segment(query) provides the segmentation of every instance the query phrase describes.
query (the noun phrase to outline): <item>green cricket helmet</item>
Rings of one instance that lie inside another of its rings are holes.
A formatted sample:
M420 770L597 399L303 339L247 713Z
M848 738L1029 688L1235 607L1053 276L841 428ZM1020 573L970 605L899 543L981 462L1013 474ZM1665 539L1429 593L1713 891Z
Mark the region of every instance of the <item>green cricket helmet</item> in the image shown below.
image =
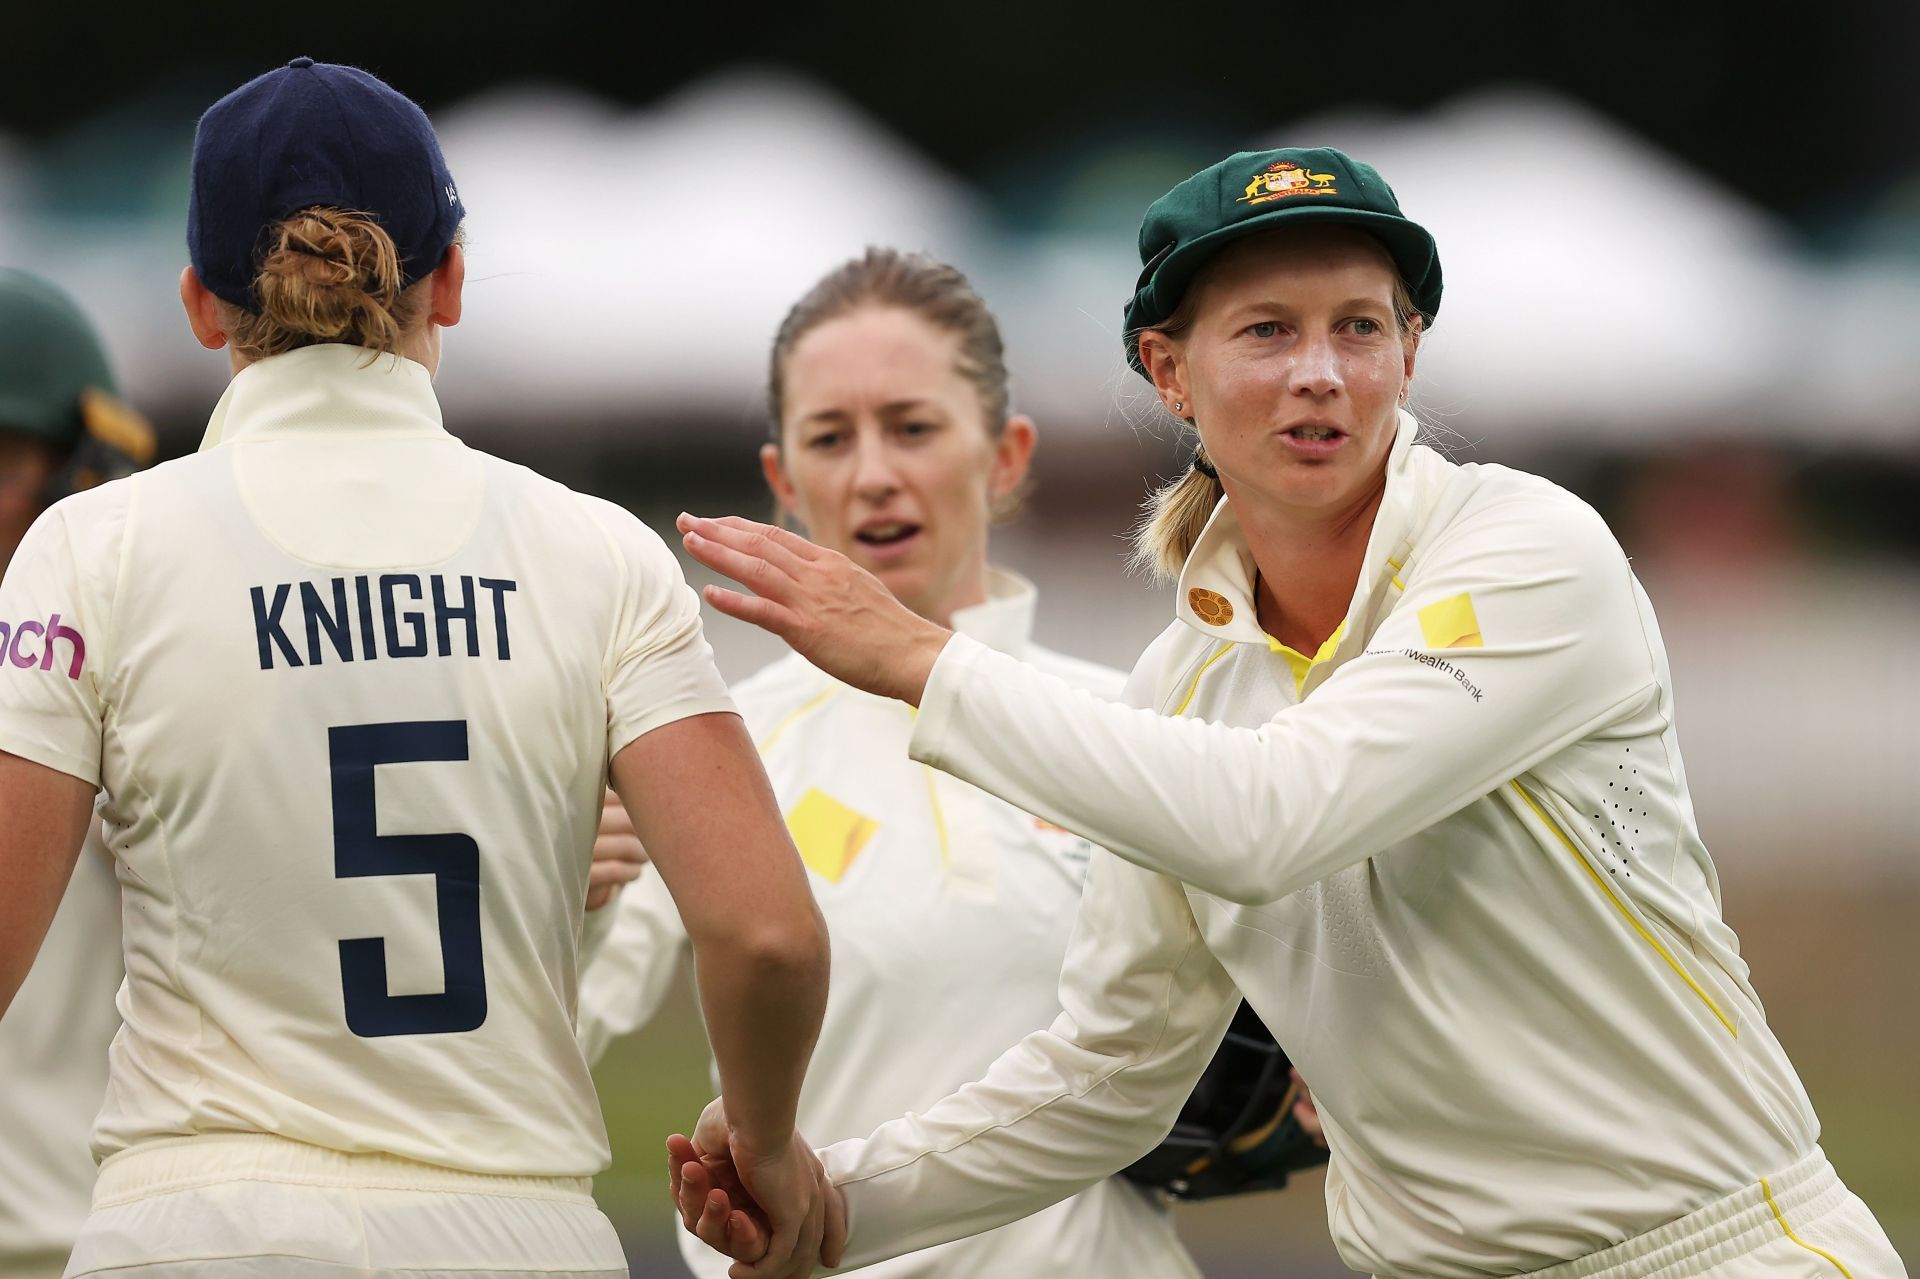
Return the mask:
M0 268L0 432L42 440L54 448L64 461L50 500L128 473L152 460L155 449L154 435L146 419L120 399L102 343L91 323L66 293L42 277L14 268Z

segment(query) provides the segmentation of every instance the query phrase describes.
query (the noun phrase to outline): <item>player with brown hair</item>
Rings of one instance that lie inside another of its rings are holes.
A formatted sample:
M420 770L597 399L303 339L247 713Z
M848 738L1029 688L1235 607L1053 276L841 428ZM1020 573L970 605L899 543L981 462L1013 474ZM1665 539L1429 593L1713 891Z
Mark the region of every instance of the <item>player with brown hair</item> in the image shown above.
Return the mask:
M694 597L661 540L622 510L465 447L445 429L433 386L443 333L463 312L462 204L424 112L368 73L302 58L239 87L205 113L195 137L183 305L202 345L229 349L233 375L198 454L60 502L33 526L0 589L0 624L38 628L40 659L0 670L0 1008L13 996L72 867L96 794L127 897L125 1016L93 1145L103 1163L69 1276L625 1275L623 1250L588 1188L609 1157L598 1101L574 1036L576 957L594 833L608 779L634 812L698 957L701 994L744 1165L777 1239L763 1273L804 1272L818 1248L829 1208L818 1161L793 1132L794 1103L825 1001L827 938L758 760L713 666Z
M834 941L835 963L827 1015L800 1102L799 1128L817 1143L864 1135L884 1119L930 1105L986 1068L1001 1050L1058 1016L1057 979L1092 846L1079 837L910 760L910 710L847 687L792 653L734 686L733 695L759 747ZM760 450L763 472L783 514L872 572L911 610L1102 696L1118 696L1122 675L1035 644L1032 633L1039 600L1032 583L989 562L990 526L1023 489L1038 428L1013 408L1001 332L986 304L956 268L897 250L873 249L825 274L789 311L773 340L769 374L770 439ZM1125 1273L1195 1276L1163 1197L1115 1177L1022 1222L880 1264L863 1273L895 1279L1030 1274L1089 1279ZM608 938L583 970L581 1034L592 1049L643 1024L662 1002L686 941L665 886L649 875L620 898ZM728 1261L685 1234L682 1253L695 1274L721 1279Z

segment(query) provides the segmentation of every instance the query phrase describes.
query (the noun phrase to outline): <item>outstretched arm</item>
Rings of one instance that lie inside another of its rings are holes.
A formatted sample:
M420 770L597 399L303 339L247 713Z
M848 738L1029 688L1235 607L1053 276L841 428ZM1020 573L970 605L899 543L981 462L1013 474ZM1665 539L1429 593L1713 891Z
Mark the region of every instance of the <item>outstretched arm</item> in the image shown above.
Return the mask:
M1600 728L1652 710L1659 692L1628 565L1598 516L1565 496L1527 495L1466 516L1407 566L1407 592L1369 641L1308 698L1255 729L1169 717L1104 701L910 614L850 561L788 533L736 519L680 521L690 553L756 592L706 588L715 607L779 633L815 664L860 687L920 705L911 753L1033 814L1067 827L1134 863L1238 903L1270 902L1364 859L1450 815Z
M1163 1140L1216 1050L1240 1001L1234 982L1208 949L1181 885L1102 853L1094 863L1062 974L1060 1018L1004 1054L983 1077L920 1114L893 1120L862 1141L842 1142L822 1152L829 1175L846 1196L851 1231L846 1261L858 1265L995 1228L1057 1203L1131 1164Z
M821 1152L831 1178L843 1193L850 1228L844 1264L858 1266L1002 1226L1063 1200L1127 1166L1163 1139L1215 1051L1239 1002L1238 990L1206 945L1181 886L1101 853L1093 864L1061 978L1062 1016L1005 1053L984 1076L921 1113L891 1121L863 1140L843 1141ZM678 1198L684 1221L707 1242L740 1257L753 1255L732 1245L751 1240L751 1222L729 1217L727 1197L707 1168L681 1160Z

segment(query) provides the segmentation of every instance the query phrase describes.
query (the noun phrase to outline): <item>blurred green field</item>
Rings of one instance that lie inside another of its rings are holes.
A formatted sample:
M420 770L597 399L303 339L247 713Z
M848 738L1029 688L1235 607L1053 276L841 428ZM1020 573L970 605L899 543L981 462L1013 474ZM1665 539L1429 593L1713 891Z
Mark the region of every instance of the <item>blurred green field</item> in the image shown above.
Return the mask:
M1739 875L1723 866L1728 917L1738 930L1773 1025L1800 1071L1824 1124L1823 1144L1843 1177L1873 1208L1904 1257L1920 1256L1920 1179L1914 1172L1920 1110L1911 1082L1920 1052L1920 948L1912 922L1920 915L1920 883L1871 887L1742 888ZM710 1095L704 1041L690 993L683 988L653 1025L613 1047L596 1071L614 1147L614 1167L595 1183L598 1198L621 1232L636 1276L682 1274L666 1208L663 1138L690 1125ZM1314 1175L1280 1194L1181 1209L1181 1230L1211 1279L1264 1275L1309 1279L1347 1275L1327 1239L1319 1176Z

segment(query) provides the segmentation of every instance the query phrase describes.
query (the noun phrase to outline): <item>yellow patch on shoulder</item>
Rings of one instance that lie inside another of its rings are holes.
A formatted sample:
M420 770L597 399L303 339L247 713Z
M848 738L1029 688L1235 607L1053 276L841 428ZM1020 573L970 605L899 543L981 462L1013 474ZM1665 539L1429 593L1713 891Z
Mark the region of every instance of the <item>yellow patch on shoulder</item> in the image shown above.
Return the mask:
M876 821L840 803L815 787L808 790L786 816L787 827L807 867L830 882L838 883L878 829Z
M1234 610L1230 601L1218 592L1202 587L1194 587L1188 591L1188 603L1193 612L1206 624L1217 627L1228 625L1233 620Z
M1447 649L1483 647L1481 630L1469 593L1464 592L1423 607L1417 614L1427 646L1431 649Z

